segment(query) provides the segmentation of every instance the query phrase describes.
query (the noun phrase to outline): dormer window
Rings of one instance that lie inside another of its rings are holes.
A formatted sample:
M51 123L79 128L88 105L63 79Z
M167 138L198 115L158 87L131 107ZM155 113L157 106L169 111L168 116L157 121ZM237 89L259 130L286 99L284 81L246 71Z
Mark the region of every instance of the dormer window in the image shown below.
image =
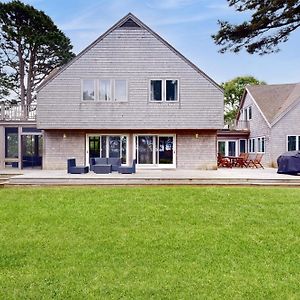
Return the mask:
M155 101L160 102L164 101L166 102L170 102L174 101L175 102L179 100L179 95L178 80L168 79L164 80L150 80L150 101L157 102Z

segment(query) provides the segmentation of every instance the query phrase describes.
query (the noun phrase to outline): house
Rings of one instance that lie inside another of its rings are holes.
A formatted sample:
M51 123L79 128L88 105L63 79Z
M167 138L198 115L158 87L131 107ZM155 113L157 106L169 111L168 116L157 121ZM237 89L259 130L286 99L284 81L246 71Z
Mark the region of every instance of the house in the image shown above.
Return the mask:
M216 169L217 137L217 130L223 128L223 89L207 75L176 50L167 42L132 14L128 14L102 35L66 65L44 82L39 88L37 98L37 128L43 131L44 145L43 150L43 169L65 169L67 158L75 157L80 164L88 164L91 157L121 157L123 164L129 164L136 158L138 168L165 168Z
M277 159L279 155L287 151L296 150L300 150L300 83L295 84L285 84L265 85L247 86L242 97L237 117L238 130L232 131L219 131L218 138L218 151L225 153L225 149L232 152L227 154L238 154L241 152L249 152L250 154L259 153L264 153L263 162L266 166L277 167ZM236 137L237 132L241 137Z

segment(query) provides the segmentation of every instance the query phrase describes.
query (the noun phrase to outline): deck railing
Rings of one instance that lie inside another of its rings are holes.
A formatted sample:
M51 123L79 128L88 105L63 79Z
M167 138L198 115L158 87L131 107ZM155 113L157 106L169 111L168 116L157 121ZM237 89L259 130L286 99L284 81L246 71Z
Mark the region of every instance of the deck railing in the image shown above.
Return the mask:
M241 120L236 121L236 120L227 125L228 127L228 129L233 130L237 130L248 131L250 130L249 121Z
M0 105L0 121L35 121L36 119L36 104L24 105L9 105L2 103Z

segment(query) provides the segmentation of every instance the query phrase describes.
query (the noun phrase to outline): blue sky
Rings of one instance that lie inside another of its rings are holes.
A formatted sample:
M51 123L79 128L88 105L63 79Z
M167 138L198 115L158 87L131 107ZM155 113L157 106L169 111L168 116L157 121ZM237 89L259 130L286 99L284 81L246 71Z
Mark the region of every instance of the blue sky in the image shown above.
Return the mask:
M130 11L134 14L171 44L179 51L215 80L220 83L241 75L252 75L270 84L275 83L287 83L300 82L300 53L299 49L300 31L293 33L287 43L281 45L281 52L264 56L250 55L245 52L237 54L230 53L222 54L218 53L218 48L213 42L211 35L217 32L217 19L227 20L233 23L238 23L246 19L247 15L235 12L233 8L228 8L227 0L71 0L23 0L48 14L58 26L71 40L76 54L88 45Z

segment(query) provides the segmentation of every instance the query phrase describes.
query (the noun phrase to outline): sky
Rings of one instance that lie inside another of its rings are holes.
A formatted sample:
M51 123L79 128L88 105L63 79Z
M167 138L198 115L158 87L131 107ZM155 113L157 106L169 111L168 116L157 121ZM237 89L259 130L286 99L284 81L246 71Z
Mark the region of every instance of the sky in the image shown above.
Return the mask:
M208 75L220 84L237 76L251 75L270 84L300 82L300 29L292 34L287 42L280 45L281 52L262 56L257 54L251 55L244 51L237 54L232 53L220 54L210 35L218 31L217 20L224 20L237 24L247 19L249 14L237 13L233 8L229 8L226 0L24 0L23 2L30 4L49 15L57 26L70 38L73 46L73 51L77 54L127 14L132 13L167 41Z

